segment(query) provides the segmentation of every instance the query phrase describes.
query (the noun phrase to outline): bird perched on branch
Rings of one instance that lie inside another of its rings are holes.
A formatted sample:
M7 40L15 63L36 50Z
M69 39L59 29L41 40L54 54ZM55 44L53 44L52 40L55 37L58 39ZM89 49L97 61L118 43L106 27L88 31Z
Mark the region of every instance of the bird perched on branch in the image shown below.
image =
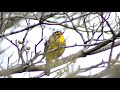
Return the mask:
M46 64L45 75L48 75L49 77L50 73L50 67L51 61L52 61L60 57L64 52L65 48L61 48L64 46L66 46L66 42L64 38L63 33L61 31L57 31L53 33L49 38L49 40L45 42L45 46L44 50L46 59Z

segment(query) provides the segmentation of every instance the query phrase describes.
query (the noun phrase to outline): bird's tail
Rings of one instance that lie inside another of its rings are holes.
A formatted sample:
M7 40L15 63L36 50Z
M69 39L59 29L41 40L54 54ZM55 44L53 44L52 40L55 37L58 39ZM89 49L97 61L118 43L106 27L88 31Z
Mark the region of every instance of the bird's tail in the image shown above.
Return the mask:
M49 76L50 74L50 68L48 64L46 64L46 68L44 72L45 72L45 75Z

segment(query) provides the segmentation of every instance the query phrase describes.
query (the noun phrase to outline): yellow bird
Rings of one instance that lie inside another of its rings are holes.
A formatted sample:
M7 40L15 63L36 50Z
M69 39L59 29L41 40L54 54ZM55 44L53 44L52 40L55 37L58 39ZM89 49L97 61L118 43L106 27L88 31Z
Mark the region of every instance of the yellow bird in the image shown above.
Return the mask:
M64 52L65 48L61 48L61 47L66 46L66 42L64 38L63 33L61 31L57 31L55 32L50 36L48 41L45 42L45 46L44 50L46 58L46 66L45 75L49 75L48 76L50 75L50 65L51 61L56 59L60 57ZM54 50L57 49L59 50ZM50 51L52 52L47 52Z

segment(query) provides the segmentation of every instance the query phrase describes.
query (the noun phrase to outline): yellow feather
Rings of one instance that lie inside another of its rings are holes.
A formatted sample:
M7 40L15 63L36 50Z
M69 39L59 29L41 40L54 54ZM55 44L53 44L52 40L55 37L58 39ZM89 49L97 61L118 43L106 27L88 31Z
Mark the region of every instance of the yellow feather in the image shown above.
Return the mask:
M56 59L60 57L64 52L65 48L63 48L60 47L66 46L66 43L63 35L62 32L58 31L55 32L50 36L48 41L47 41L45 45L46 55L45 54L46 58L47 67L48 67L45 73L47 74L45 75L49 75L50 74L50 70L48 69L50 69L50 65L51 61ZM54 51L53 51L49 53L46 52L52 50L57 49L57 48L59 49ZM61 48L60 50L59 48L60 48Z

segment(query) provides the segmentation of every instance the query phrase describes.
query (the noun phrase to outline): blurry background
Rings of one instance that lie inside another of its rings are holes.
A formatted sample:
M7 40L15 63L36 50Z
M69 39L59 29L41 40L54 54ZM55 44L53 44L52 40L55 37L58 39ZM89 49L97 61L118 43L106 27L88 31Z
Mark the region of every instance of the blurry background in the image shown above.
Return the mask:
M59 59L61 60L66 57L70 57L73 54L75 54L80 51L84 51L86 52L92 48L93 48L100 44L105 42L106 40L110 40L111 38L116 36L119 32L119 22L120 18L119 20L120 13L118 12L64 12L1 12L0 33L0 69L1 67L0 74L1 78L8 78L6 77L13 78L34 78L32 77L49 78L72 78L76 77L80 78L85 77L83 78L92 77L119 77L119 69L118 70L119 64L119 58L115 58L120 56L119 55L119 47L120 46L114 47L114 46L117 41L119 46L119 34L114 40L103 46L105 46L105 48L100 47L101 51L95 54L90 53L85 56L87 57L78 57L77 56L73 63L73 61L63 64L51 69L51 73L49 77L44 75L44 70L39 69L39 70L35 68L34 71L30 70L28 71L21 68L17 70L16 67L18 67L23 64L22 59L25 63L36 57L34 56L38 57L34 59L34 62L40 61L43 55L38 55L34 52L38 52L43 53L44 51L44 44L45 42L53 32L58 31L62 31L66 41L67 47L65 51L61 57ZM43 61L36 64L34 65L38 67L46 64L45 58L41 60ZM112 65L112 66L108 68L108 64ZM96 48L93 52L97 51L97 49ZM111 64L111 62L116 62L113 64ZM20 71L22 72L20 73L16 73ZM84 45L89 45L85 47ZM107 72L110 70L112 72ZM117 74L118 76L116 76L116 72ZM31 64L31 62L28 63Z

